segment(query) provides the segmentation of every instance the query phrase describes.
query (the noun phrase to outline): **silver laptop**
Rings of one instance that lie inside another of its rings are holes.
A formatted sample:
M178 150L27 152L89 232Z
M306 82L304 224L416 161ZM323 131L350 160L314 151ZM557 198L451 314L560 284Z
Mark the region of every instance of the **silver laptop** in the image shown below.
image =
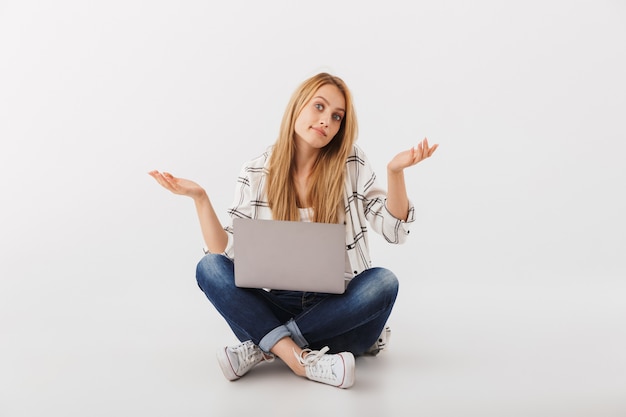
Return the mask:
M345 225L321 223L234 218L233 223L235 267L235 284L239 287L342 294L345 290Z

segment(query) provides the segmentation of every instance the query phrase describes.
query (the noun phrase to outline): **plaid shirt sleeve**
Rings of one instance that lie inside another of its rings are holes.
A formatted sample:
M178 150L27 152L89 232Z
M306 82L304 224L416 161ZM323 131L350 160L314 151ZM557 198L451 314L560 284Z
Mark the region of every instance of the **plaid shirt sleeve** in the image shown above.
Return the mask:
M243 218L251 218L272 219L271 212L265 195L264 186L267 175L267 161L269 157L269 150L258 157L250 161L243 165L237 178L233 202L227 211L230 221L224 228L228 236L228 244L223 254L234 260L232 219L236 217Z
M365 154L359 147L355 146L353 152L346 161L346 192L344 200L345 204L346 228L346 245L353 274L356 275L364 270L372 267L368 241L368 225L376 232L382 235L388 243L397 244L404 243L409 234L409 226L415 219L415 211L413 203L409 200L409 210L407 220L396 219L389 211L386 206L387 193L379 184L375 174Z

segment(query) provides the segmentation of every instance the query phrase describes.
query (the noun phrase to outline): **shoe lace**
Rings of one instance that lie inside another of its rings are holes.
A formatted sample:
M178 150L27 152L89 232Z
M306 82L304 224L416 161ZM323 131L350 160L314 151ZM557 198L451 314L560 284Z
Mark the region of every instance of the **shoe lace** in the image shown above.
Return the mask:
M325 347L318 351L314 351L310 349L303 349L299 355L294 349L294 354L300 364L308 368L309 374L317 378L324 379L334 379L334 376L332 372L332 363L334 362L333 355L325 355L329 351L329 347ZM331 364L326 364L329 360ZM319 363L321 359L323 363Z
M237 356L239 363L239 370L246 369L255 365L259 362L263 360L270 362L274 360L274 355L267 355L259 348L251 342L248 341L233 348Z

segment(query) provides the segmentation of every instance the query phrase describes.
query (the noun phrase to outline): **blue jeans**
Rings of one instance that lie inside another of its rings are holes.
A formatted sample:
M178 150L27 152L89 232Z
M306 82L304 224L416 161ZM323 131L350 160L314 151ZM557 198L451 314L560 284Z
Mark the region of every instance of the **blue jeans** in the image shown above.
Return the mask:
M357 357L370 348L380 335L392 310L398 291L398 280L391 271L381 268L370 268L351 279L344 294L334 294L239 288L234 285L234 262L227 257L217 254L206 254L197 265L196 276L198 284L207 297L226 321L241 342L250 340L267 353L281 338L290 337L301 347L318 350L328 345L331 353L350 351Z

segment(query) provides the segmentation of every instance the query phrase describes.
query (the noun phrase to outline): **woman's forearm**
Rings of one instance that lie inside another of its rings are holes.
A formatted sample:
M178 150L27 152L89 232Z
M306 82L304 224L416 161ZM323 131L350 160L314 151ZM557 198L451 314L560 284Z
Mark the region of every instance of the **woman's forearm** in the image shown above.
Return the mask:
M194 198L195 205L205 245L209 252L214 253L222 253L226 248L228 240L227 232L224 229L216 213L215 212L206 192L203 192L202 194Z
M395 172L388 170L387 175L388 182L387 199L387 208L392 215L398 219L402 220L406 220L408 216L409 204L403 171Z

